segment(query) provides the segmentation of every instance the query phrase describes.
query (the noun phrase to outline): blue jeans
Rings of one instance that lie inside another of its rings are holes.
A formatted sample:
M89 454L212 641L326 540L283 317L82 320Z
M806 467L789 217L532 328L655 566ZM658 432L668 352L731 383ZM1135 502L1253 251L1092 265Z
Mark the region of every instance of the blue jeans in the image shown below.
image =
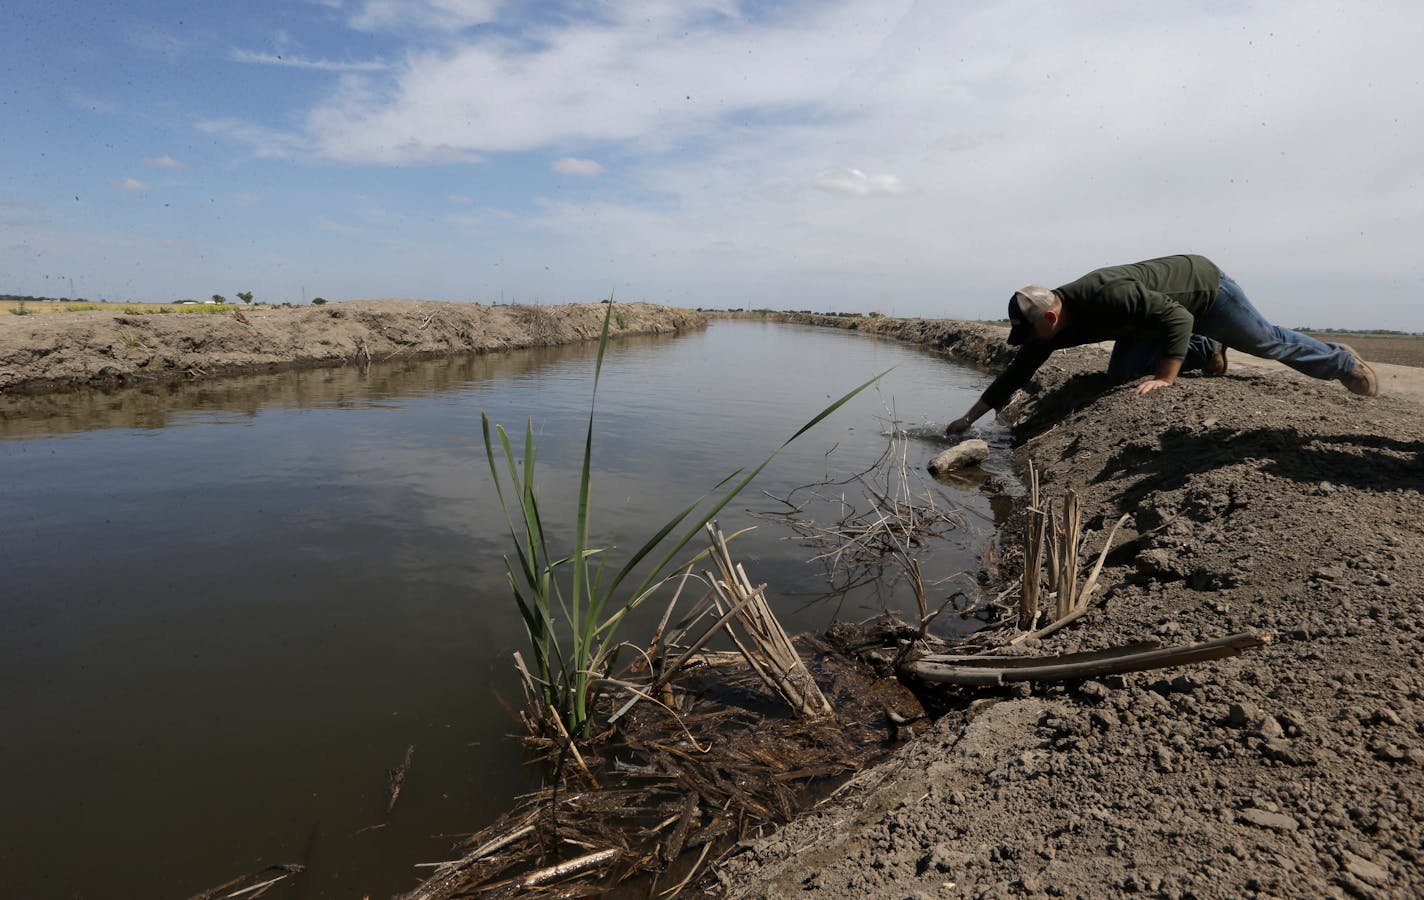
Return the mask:
M1316 378L1334 380L1350 373L1354 365L1354 355L1339 344L1323 342L1307 335L1271 324L1254 307L1235 280L1223 273L1211 311L1196 321L1182 371L1199 368L1218 351L1220 345L1254 356L1277 360L1302 373ZM1115 344L1108 370L1110 375L1126 379L1152 373L1161 354L1161 340L1120 339Z
M1110 377L1124 381L1155 373L1162 351L1162 344L1160 339L1154 337L1149 339L1121 338L1115 341L1107 370ZM1191 336L1181 371L1186 372L1201 369L1220 351L1221 343L1194 332Z

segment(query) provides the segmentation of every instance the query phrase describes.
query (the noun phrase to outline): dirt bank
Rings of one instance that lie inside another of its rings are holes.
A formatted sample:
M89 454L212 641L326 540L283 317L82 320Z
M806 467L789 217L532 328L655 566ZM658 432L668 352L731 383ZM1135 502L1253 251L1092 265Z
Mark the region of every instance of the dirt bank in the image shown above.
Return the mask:
M607 307L600 303L553 306L503 306L406 300L371 300L298 308L256 307L218 314L134 314L93 311L0 318L0 393L34 393L84 386L105 386L166 379L195 378L310 366L327 366L560 344L595 339L599 334ZM614 336L671 332L707 324L701 313L643 303L616 304L609 332Z
M727 896L927 897L1098 896L1213 897L1417 897L1424 882L1424 519L1424 409L1416 400L1421 370L1395 372L1377 400L1356 399L1337 384L1287 377L1268 367L1237 365L1223 378L1183 377L1175 387L1139 398L1102 383L1103 351L1085 348L1055 356L1008 414L1015 420L1019 459L1038 463L1051 496L1078 489L1095 552L1104 525L1129 512L1129 531L1109 558L1096 611L1035 648L1042 654L1094 649L1146 639L1181 644L1250 629L1270 629L1277 639L1262 652L1188 668L1069 685L966 694L963 700L991 699L944 718L838 799L719 863L708 890ZM860 320L859 328L925 341L968 361L1001 362L1000 329L955 323ZM1002 571L1019 571L1011 546Z

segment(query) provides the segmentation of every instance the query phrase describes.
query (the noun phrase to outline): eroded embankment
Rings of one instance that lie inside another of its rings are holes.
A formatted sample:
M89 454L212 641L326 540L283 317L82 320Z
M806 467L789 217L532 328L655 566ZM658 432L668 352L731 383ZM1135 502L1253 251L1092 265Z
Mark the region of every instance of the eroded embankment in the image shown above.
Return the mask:
M99 311L8 317L0 322L0 393L36 393L85 386L104 386L304 367L378 363L393 359L430 357L571 343L598 338L608 306L600 303L551 306L503 306L411 300L372 300L299 308L258 307L217 314L115 314ZM664 333L705 326L707 318L698 312L643 303L619 304L614 307L610 336Z
M1081 497L1089 551L1095 555L1108 525L1127 512L1091 614L1032 649L1037 653L1068 653L1151 640L1174 646L1246 630L1271 630L1277 640L1260 652L1189 668L1085 682L964 692L963 701L989 701L941 719L928 733L858 780L854 791L720 862L705 886L726 896L1090 896L1225 897L1413 896L1424 879L1424 637L1418 602L1424 591L1424 407L1400 398L1357 399L1335 384L1258 373L1182 378L1173 387L1139 397L1103 381L1103 351L1084 349L1056 354L1010 410L1021 462L1035 461L1054 500L1071 486ZM939 343L981 326L898 320L831 324ZM1009 533L1000 578L1011 584L1021 568ZM977 337L949 339L971 348Z

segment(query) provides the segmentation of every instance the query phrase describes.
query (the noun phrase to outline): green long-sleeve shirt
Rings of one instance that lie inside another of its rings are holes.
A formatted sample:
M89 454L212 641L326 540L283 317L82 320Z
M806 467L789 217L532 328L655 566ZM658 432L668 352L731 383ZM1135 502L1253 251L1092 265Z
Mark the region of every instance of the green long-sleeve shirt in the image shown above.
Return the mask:
M1195 319L1209 312L1220 284L1220 268L1201 255L1175 255L1141 262L1097 269L1055 290L1066 313L1065 326L1049 342L1024 344L1006 370L983 393L981 401L990 408L1001 409L1015 391L1023 387L1055 349L1124 338L1161 340L1164 358L1185 358Z

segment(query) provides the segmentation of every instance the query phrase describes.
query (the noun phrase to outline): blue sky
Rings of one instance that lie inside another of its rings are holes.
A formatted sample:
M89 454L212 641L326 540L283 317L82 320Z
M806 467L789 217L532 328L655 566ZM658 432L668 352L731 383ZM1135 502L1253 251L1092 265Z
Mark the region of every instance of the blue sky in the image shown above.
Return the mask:
M1424 330L1424 86L1415 45L1424 28L1424 5L1408 2L856 2L381 0L87 3L7 0L0 60L0 293L161 300L250 290L266 301L389 297L553 303L616 296L689 306L800 308L997 319L1011 290L1028 280L1059 284L1097 266L1189 250L1213 256L1280 324Z

